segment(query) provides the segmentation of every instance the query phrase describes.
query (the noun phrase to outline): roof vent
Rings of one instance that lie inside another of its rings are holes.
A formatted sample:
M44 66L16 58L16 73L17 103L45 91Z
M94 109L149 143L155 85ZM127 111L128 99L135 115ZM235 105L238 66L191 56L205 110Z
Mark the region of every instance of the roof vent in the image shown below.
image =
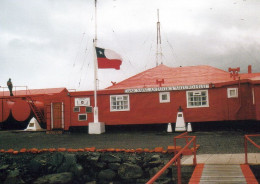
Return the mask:
M248 74L252 73L252 66L250 65L248 65Z

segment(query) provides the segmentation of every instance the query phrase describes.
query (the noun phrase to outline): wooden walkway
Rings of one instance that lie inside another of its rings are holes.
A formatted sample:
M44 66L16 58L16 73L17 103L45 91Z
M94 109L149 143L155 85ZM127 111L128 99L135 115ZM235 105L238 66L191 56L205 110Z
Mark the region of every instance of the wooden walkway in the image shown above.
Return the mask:
M235 164L231 165L221 164L198 164L195 169L191 178L189 184L258 184L258 183L248 165L243 165Z

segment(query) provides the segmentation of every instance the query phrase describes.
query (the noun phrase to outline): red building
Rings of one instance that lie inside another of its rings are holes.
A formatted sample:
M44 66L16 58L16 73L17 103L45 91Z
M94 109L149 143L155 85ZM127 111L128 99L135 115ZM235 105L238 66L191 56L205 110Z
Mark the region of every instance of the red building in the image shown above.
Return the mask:
M239 69L231 69L227 71L209 66L198 66L178 67L174 68L163 65L145 71L98 92L97 103L99 110L99 121L109 125L144 124L175 123L178 110L181 106L184 116L186 122L201 122L235 120L260 120L260 73L253 73L250 65L248 69L248 73L239 73ZM70 92L66 91L51 95L44 95L44 115L48 130L57 129L62 129L67 130L72 126L87 126L89 122L93 122L93 115L92 108L94 105L93 91Z

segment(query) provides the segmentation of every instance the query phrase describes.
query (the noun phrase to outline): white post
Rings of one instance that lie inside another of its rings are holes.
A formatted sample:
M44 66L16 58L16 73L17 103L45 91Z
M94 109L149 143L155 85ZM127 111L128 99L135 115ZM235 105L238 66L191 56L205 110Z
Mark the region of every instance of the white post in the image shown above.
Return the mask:
M94 58L94 122L89 123L89 134L100 134L105 132L105 127L104 123L99 122L98 112L97 101L97 82L98 78L97 67L97 56L96 52L97 36L97 0L95 0L95 36L93 45L94 55L93 54Z

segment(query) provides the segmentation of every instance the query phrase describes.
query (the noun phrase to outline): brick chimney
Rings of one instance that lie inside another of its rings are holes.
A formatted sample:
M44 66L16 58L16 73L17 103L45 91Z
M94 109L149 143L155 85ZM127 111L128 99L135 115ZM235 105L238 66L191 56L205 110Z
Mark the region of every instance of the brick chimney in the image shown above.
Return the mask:
M248 72L249 74L252 73L252 66L250 65L248 65Z

